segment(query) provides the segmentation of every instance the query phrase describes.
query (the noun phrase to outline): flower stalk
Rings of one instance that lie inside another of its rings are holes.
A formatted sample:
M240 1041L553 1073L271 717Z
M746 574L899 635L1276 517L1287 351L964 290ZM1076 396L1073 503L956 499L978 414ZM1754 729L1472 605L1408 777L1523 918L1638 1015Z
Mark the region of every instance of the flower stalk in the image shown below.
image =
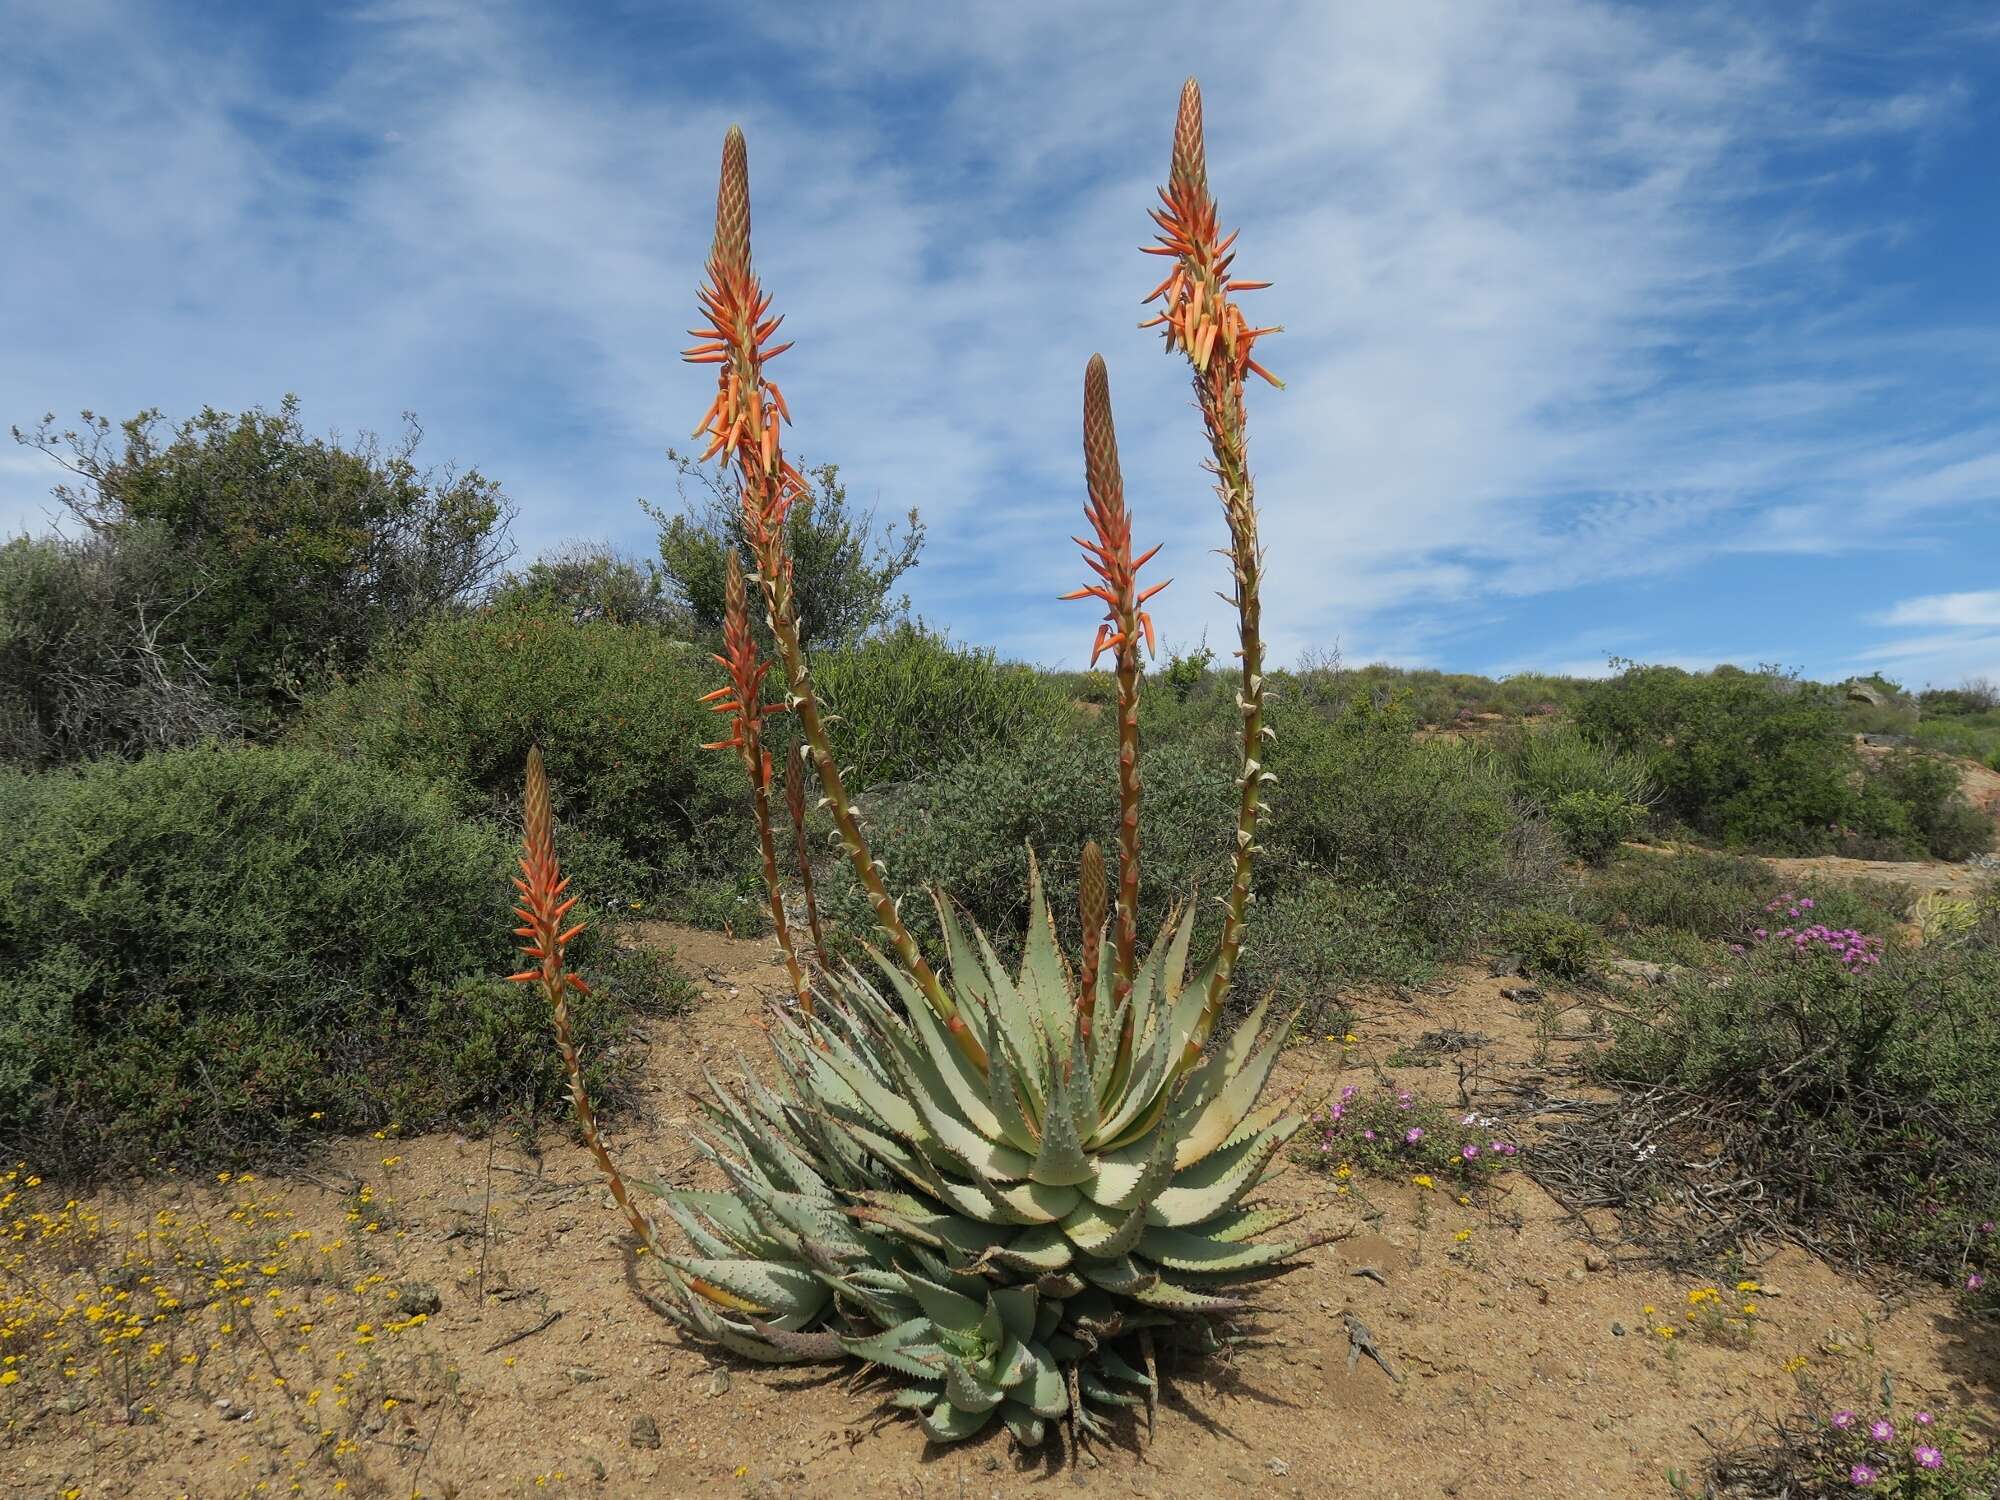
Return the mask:
M1245 381L1253 373L1279 389L1283 384L1252 356L1257 339L1280 329L1251 327L1233 297L1270 284L1232 277L1234 233L1222 236L1206 173L1201 96L1197 82L1190 77L1181 94L1167 186L1159 191L1164 208L1151 210L1160 241L1144 251L1173 258L1172 271L1143 301L1163 300L1162 312L1140 327L1163 326L1167 352L1179 351L1188 359L1212 454L1209 464L1229 529L1232 593L1222 596L1238 610L1241 683L1237 701L1242 724L1236 849L1223 930L1204 1011L1190 1048L1204 1043L1223 1004L1242 942L1247 908L1253 900L1252 871L1265 788L1276 779L1263 767L1264 741L1271 736L1264 722L1264 653L1261 635L1260 583L1263 564L1252 478L1247 461Z
M554 846L554 824L549 784L539 746L528 754L523 808L524 839L520 865L522 874L513 880L523 902L513 910L523 923L514 933L528 940L521 950L534 964L507 977L515 983L540 983L546 997L579 1128L616 1203L646 1251L656 1256L663 1254L652 1219L636 1204L602 1141L573 1034L568 1007L570 993L589 994L586 982L568 970L565 956L568 943L584 930L583 922L564 927L579 898L565 895L569 882L561 873Z
M726 559L724 653L713 658L729 672L730 684L703 696L714 712L732 715L732 734L728 739L703 745L704 749L733 749L738 752L750 784L764 880L773 925L799 1009L809 1017L813 1009L812 987L798 957L784 906L770 807L772 760L762 741L762 721L767 714L782 711L784 705L763 703L763 682L769 666L760 655L750 628L745 583L737 553L731 548Z
M1138 704L1142 638L1147 648L1155 647L1154 624L1142 605L1172 580L1138 591L1137 572L1160 550L1157 545L1135 560L1132 553L1131 520L1125 505L1108 385L1108 373L1102 355L1093 355L1086 368L1084 395L1084 446L1087 492L1086 516L1093 528L1094 538L1073 537L1099 581L1061 596L1065 601L1093 597L1104 604L1107 618L1099 624L1090 659L1092 667L1106 649L1114 652L1118 688L1119 774L1120 799L1118 896L1116 903L1114 1001L1121 1003L1129 992L1136 963L1140 851L1139 820L1141 800Z
M692 331L701 342L684 352L688 362L718 365L718 390L695 433L710 437L702 460L721 455L737 469L746 534L754 554L769 627L789 684L788 704L795 712L844 849L885 938L967 1058L984 1070L986 1054L903 922L861 828L833 751L800 638L784 524L791 507L806 490L805 480L783 454L780 426L791 418L780 389L766 377L764 366L791 345L768 346L783 320L769 316L773 298L764 292L752 266L747 148L740 129L732 126L725 139L718 189L715 235L700 300L706 323Z
M785 783L787 807L792 828L794 853L817 968L823 973L831 969L831 959L827 949L816 897L816 890L807 841L804 782L810 768L804 746L799 746L790 758Z

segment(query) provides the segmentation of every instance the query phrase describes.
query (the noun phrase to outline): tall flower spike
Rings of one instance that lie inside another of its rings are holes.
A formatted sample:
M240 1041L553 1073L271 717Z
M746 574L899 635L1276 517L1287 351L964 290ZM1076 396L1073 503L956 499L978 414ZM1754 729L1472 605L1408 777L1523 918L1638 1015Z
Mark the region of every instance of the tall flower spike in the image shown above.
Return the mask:
M1063 599L1098 598L1105 606L1108 618L1099 625L1091 656L1092 666L1105 649L1114 651L1119 691L1120 860L1114 980L1114 1001L1121 1005L1130 989L1136 962L1140 801L1138 696L1141 665L1140 639L1154 647L1154 625L1141 606L1167 585L1165 581L1139 593L1137 573L1159 550L1157 546L1135 560L1132 553L1131 522L1124 498L1105 362L1094 354L1086 367L1083 413L1083 441L1088 497L1086 511L1095 539L1074 538L1100 581L1064 595Z
M832 748L800 638L786 523L791 505L807 486L783 453L779 427L791 418L782 395L763 368L791 345L767 346L783 319L771 316L772 298L762 290L751 261L747 148L740 130L732 127L725 139L718 187L716 229L700 299L706 322L691 332L703 341L684 353L689 362L718 365L718 390L696 430L711 438L703 459L719 455L736 470L746 535L753 549L768 622L802 732L844 849L884 936L969 1061L984 1070L987 1054L904 924L861 829Z
M1235 293L1263 289L1268 283L1231 278L1234 235L1220 235L1217 207L1208 186L1200 88L1192 77L1182 87L1167 184L1159 193L1165 208L1152 210L1160 241L1146 252L1173 257L1173 270L1143 301L1165 300L1162 313L1141 327L1164 326L1167 349L1187 356L1212 453L1211 467L1230 531L1233 603L1238 607L1242 732L1235 862L1222 936L1203 1014L1189 1046L1190 1054L1203 1045L1220 1011L1242 942L1264 792L1273 777L1261 766L1264 733L1260 585L1263 564L1252 481L1247 462L1245 380L1252 372L1277 387L1282 384L1252 357L1256 340L1278 329L1251 327L1233 299Z
M561 875L554 844L554 825L550 789L540 748L530 750L526 771L523 806L524 839L520 865L523 874L513 880L523 902L513 910L523 924L514 932L527 940L521 950L534 964L508 977L515 982L541 984L550 1006L551 1018L581 1133L628 1224L651 1255L662 1255L655 1225L632 1197L602 1142L587 1090L567 1008L570 993L588 994L586 983L566 969L566 947L585 927L581 922L564 928L578 897L565 895L569 882Z
M737 552L732 548L727 552L725 582L725 651L714 659L730 673L731 685L703 696L715 712L732 715L733 733L729 739L705 745L703 749L737 749L750 783L768 901L774 929L801 1012L809 1016L814 1008L810 983L799 960L784 907L770 808L771 758L762 741L762 718L783 709L784 705L762 703L762 685L769 666L761 658L750 628L745 582Z

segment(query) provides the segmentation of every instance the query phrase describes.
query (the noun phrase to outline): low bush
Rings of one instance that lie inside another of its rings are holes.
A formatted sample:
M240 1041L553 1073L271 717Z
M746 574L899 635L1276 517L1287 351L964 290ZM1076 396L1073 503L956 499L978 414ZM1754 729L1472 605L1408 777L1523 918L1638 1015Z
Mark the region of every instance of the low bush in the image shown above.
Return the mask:
M1836 830L1857 820L1854 777L1858 764L1837 691L1770 670L1751 673L1728 667L1697 675L1674 667L1632 666L1589 693L1577 710L1578 724L1592 739L1642 760L1661 791L1661 809L1704 835L1733 846L1807 853L1831 847Z
M1089 839L1115 850L1116 781L1096 728L1042 724L1013 746L1001 747L863 803L876 853L888 868L892 885L907 891L944 886L1004 952L1015 952L1025 922L1028 848L1034 849L1064 942L1076 936L1075 881L1081 846ZM1325 1025L1351 984L1373 981L1413 983L1432 972L1441 950L1406 891L1366 880L1351 868L1339 879L1305 868L1271 874L1251 909L1234 992L1248 1001L1274 990L1283 1007L1306 1002ZM1141 931L1155 932L1177 903L1196 901L1197 949L1219 930L1219 909L1210 898L1226 889L1236 794L1229 759L1202 743L1166 742L1142 756L1144 867ZM823 898L830 917L849 934L870 931L864 897L844 863L833 863ZM927 904L907 900L903 916L926 943L934 941L935 924Z
M912 779L995 748L1011 745L1036 725L1065 726L1076 717L1060 687L1030 666L1001 662L993 651L954 645L943 635L916 624L900 624L854 648L819 653L813 660L812 675L828 707L840 716L836 739L843 764L853 766L853 790Z
M313 703L292 737L296 744L362 760L385 771L438 785L461 812L501 819L518 799L521 770L531 745L543 745L559 800L557 814L570 842L564 857L579 886L608 898L656 893L724 880L753 866L752 842L741 813L745 792L740 767L728 757L701 751L700 744L716 737L716 722L697 699L721 681L721 672L702 651L673 642L649 626L601 620L577 624L567 610L528 596L516 605L433 622L406 647Z
M0 856L0 945L12 960L0 982L0 1135L7 1149L64 1174L169 1159L230 1160L280 1149L319 1134L506 1114L532 1116L563 1091L539 997L497 979L510 955L493 917L505 907L510 840L498 828L459 817L439 794L377 770L302 751L177 752L61 773L0 775L0 812L12 834ZM655 965L619 966L608 940L590 933L603 984L579 1009L599 1083L615 1096L628 1065L613 1045L631 1004L659 1002L670 977Z
M1094 838L1108 851L1115 878L1116 771L1096 731L1060 730L1043 724L1016 742L945 768L865 809L874 851L887 868L890 887L911 892L945 888L1003 952L1016 952L1026 924L1028 849L1036 853L1063 942L1073 945L1078 931L1076 876L1082 845ZM1150 937L1175 903L1199 886L1218 893L1227 882L1235 791L1228 767L1203 760L1180 745L1148 749L1140 763L1146 798L1141 816L1145 855L1141 928ZM842 862L825 896L828 912L851 934L872 930L863 892ZM937 927L927 901L906 900L903 917L927 944L934 941Z
M1598 929L1577 918L1559 912L1530 910L1513 914L1501 923L1496 936L1503 947L1520 958L1522 967L1530 974L1576 984L1590 977L1605 947Z
M1904 842L1917 842L1932 858L1961 861L1993 847L1995 830L1992 816L1971 805L1962 794L1959 770L1952 762L1933 755L1904 750L1893 753L1871 764L1868 773L1869 789L1902 810L1907 833Z
M1766 905L1789 890L1776 868L1755 857L1688 851L1676 854L1631 850L1583 883L1579 895L1579 914L1613 937L1651 930L1679 933L1714 942L1737 942L1757 926L1785 925L1764 920ZM1887 935L1909 914L1911 898L1907 888L1879 882L1814 880L1803 883L1796 894L1812 900L1815 921Z
M1955 767L1910 751L1866 764L1857 753L1841 691L1768 668L1750 672L1727 666L1696 675L1677 668L1632 665L1591 692L1576 710L1579 727L1594 740L1641 759L1660 790L1660 810L1702 835L1733 847L1776 853L1837 852L1875 858L1963 857L1991 844L1992 827L1963 802Z
M2000 1217L2000 1030L1994 1026L1994 994L2000 990L2000 952L1977 940L1890 951L1878 962L1852 962L1853 944L1773 942L1747 945L1726 970L1727 986L1692 974L1663 989L1655 1015L1619 1021L1614 1045L1596 1066L1605 1081L1703 1103L1662 1155L1722 1154L1726 1161L1703 1170L1715 1182L1754 1178L1761 1192L1730 1230L1793 1233L1835 1258L1869 1257L1925 1271L1953 1285L1995 1274L2000 1239L1982 1227Z
M1272 795L1272 877L1287 864L1343 884L1386 892L1402 907L1405 923L1436 954L1465 951L1495 913L1534 898L1558 873L1515 858L1519 820L1501 778L1471 748L1447 742L1416 740L1408 706L1360 695L1330 718L1311 706L1281 701L1272 716L1276 734L1267 762L1277 779Z
M1588 738L1571 722L1557 721L1539 726L1521 726L1504 735L1494 747L1495 761L1525 804L1553 823L1570 857L1592 864L1602 863L1625 840L1640 829L1657 794L1641 760L1636 755L1609 750Z
M1246 1001L1273 992L1281 1009L1307 1005L1307 1029L1345 1026L1344 993L1364 982L1411 986L1433 975L1438 963L1395 894L1380 887L1340 883L1324 877L1313 877L1262 894L1250 910L1245 943L1236 967L1234 993Z
M170 541L154 528L135 528L119 536L19 537L0 544L0 761L33 768L72 763L103 755L129 755L238 737L238 719L208 679L205 659L159 641L158 621L172 613L187 585Z

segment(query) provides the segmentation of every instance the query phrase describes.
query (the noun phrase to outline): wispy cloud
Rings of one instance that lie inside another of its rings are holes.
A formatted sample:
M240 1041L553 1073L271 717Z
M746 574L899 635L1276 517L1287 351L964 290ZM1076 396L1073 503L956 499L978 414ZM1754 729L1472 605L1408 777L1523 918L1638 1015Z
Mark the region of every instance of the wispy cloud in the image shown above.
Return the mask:
M1904 600L1876 618L1879 623L1895 626L1942 626L1966 628L1989 627L2000 630L2000 589L1931 595Z
M2000 485L2000 343L1975 318L1942 315L1908 276L1873 274L1935 228L1920 194L1857 198L1917 176L1991 104L1994 36L1963 28L1878 43L1895 66L1864 88L1833 64L1867 18L1834 7L1802 25L1715 10L1479 1L1253 7L1224 29L1194 4L689 8L674 15L398 0L227 34L187 12L51 0L27 18L0 76L0 140L21 169L0 180L0 321L17 356L0 367L0 414L250 404L298 389L315 424L384 429L417 407L437 456L477 463L509 484L529 550L578 533L646 544L633 496L666 488L660 449L683 438L705 397L676 357L706 242L716 143L732 118L751 135L759 263L801 343L782 365L802 455L841 461L861 499L938 522L912 589L926 615L1025 656L1074 661L1090 633L1050 604L1077 564L1051 545L1079 507L1078 396L1084 358L1106 352L1140 528L1167 541L1178 581L1161 615L1174 639L1226 636L1200 442L1180 375L1134 327L1149 267L1136 253L1181 74L1198 68L1209 96L1212 171L1248 271L1271 277L1272 361L1290 385L1252 409L1273 571L1266 620L1281 655L1336 638L1433 659L1478 648L1481 661L1574 655L1537 626L1532 601L1612 578L1700 577L1716 560L1762 553L1801 559L1924 546L1931 527L1994 508ZM45 479L0 466L0 519L37 520ZM1719 631L1753 640L1755 600L1724 597Z

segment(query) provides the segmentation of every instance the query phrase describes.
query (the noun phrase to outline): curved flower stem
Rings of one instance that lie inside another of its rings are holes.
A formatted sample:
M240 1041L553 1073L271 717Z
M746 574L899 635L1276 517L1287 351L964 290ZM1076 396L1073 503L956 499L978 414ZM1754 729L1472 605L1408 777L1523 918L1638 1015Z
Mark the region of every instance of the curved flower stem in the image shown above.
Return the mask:
M524 795L524 845L520 863L523 874L513 880L525 903L513 909L524 924L514 932L528 940L521 951L536 964L507 977L514 982L540 983L550 1006L552 1023L581 1133L619 1209L647 1251L657 1257L664 1256L653 1221L635 1202L603 1143L586 1086L580 1056L574 1040L567 1003L570 992L589 993L584 982L566 969L565 948L585 924L562 928L578 897L565 895L569 882L561 875L554 847L554 828L550 790L539 746L529 752Z
M1234 234L1223 237L1207 182L1199 85L1190 77L1181 92L1168 186L1159 193L1165 206L1152 215L1160 230L1159 243L1146 251L1174 258L1174 270L1144 301L1165 298L1163 313L1142 326L1164 325L1168 349L1179 348L1188 358L1212 453L1211 468L1230 531L1233 592L1224 598L1238 608L1241 684L1237 702L1242 721L1236 849L1222 935L1204 1009L1188 1048L1191 1055L1204 1044L1224 1001L1242 943L1247 908L1254 899L1252 879L1264 790L1275 779L1264 767L1264 674L1260 595L1262 562L1253 486L1246 455L1245 377L1252 372L1276 386L1281 384L1251 356L1255 340L1277 328L1251 328L1230 294L1269 285L1230 278Z
M711 437L703 460L725 452L738 471L746 536L754 552L769 627L786 675L789 705L795 712L845 850L884 937L972 1064L984 1071L987 1056L918 947L888 893L849 798L812 682L798 627L786 522L791 506L806 489L805 480L783 454L779 426L791 417L780 390L764 376L763 365L791 346L765 347L783 319L769 316L771 303L752 269L747 148L741 130L732 126L725 138L718 189L715 237L700 298L707 323L693 331L703 341L684 353L689 362L718 365L718 391L696 431Z
M762 741L761 726L764 716L784 706L762 704L762 685L768 666L761 660L750 629L745 585L738 556L732 548L727 555L725 581L725 652L715 658L731 675L731 685L705 696L716 712L732 714L733 733L730 739L705 745L703 749L737 749L750 784L764 880L773 927L801 1013L810 1018L814 1007L811 986L799 960L784 907L770 806L771 758Z

